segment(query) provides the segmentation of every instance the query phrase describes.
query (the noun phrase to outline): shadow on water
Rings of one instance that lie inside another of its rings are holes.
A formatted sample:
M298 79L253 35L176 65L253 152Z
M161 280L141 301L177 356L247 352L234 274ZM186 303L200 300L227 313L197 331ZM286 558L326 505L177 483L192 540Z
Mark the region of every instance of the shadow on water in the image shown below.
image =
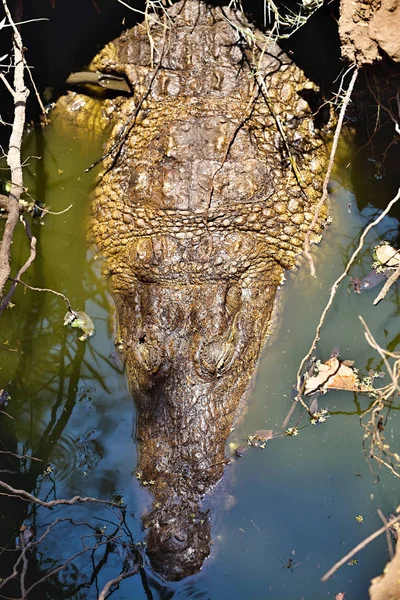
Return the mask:
M101 150L100 143L81 153L77 145L61 136L55 128L33 130L26 141L25 155L42 156L40 162L31 157L25 174L29 192L36 201L45 202L51 212L32 226L38 240L37 257L25 281L34 286L60 290L68 296L73 307L86 310L96 322L97 335L90 343L80 342L74 330L62 326L67 307L60 298L48 293L40 293L19 287L2 321L0 340L1 363L0 386L11 395L6 414L0 413L1 448L0 467L4 481L18 489L26 489L45 499L68 498L78 494L108 499L130 495L132 486L131 475L135 462L135 451L132 438L133 418L132 406L115 352L112 335L112 307L106 286L100 277L100 268L86 242L86 216L89 196L95 175L85 176L83 172L88 163L96 158ZM32 510L26 501L0 496L0 512L2 519L0 577L7 576L17 557L15 539L21 524L35 528L37 540L53 519L77 518L80 513L89 530L71 537L71 531L54 528L56 535L46 537L47 546L30 557L27 582L35 578L34 571L52 570L75 553L81 535L90 536L90 523L106 518L111 522L113 515L103 507L78 508L71 513L59 507L50 513L47 509ZM74 586L63 571L49 579L50 597L70 597L65 590ZM26 242L20 231L14 242L14 261L24 261ZM129 503L132 514L125 515L127 532L133 519L134 501ZM19 592L15 580L5 592L18 597ZM5 451L27 456L21 462ZM59 544L59 535L65 535L69 544ZM106 544L107 555L117 551ZM62 211L72 204L71 209L58 215L50 213ZM123 462L129 467L121 476ZM56 595L50 589L61 586ZM99 557L92 556L93 566ZM101 472L96 469L101 460Z

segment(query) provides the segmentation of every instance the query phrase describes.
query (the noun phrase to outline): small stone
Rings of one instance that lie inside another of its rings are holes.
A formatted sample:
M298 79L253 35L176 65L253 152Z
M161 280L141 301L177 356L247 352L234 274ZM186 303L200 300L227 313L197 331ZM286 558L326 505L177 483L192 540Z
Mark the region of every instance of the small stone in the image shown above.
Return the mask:
M238 459L238 458L242 458L247 450L247 446L240 446L236 448L234 452L234 457Z

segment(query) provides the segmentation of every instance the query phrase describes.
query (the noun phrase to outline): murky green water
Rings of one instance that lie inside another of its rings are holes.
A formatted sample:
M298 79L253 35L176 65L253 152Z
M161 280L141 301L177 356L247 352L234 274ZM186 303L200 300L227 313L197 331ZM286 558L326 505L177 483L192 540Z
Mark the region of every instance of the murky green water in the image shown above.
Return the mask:
M42 498L66 498L77 494L105 499L122 496L127 507L124 539L144 540L139 514L148 500L134 476L136 449L133 439L134 409L114 347L113 302L100 275L100 259L89 249L85 237L85 221L95 173L83 174L84 169L102 153L99 146L89 142L83 147L54 126L29 135L26 154L43 156L41 161L31 158L25 178L32 196L55 212L74 205L62 215L49 214L32 229L38 240L38 257L24 280L32 286L52 288L67 295L75 309L85 310L95 322L96 336L83 344L75 331L62 326L66 305L59 297L18 287L12 307L2 317L0 333L0 387L8 390L12 397L0 423L3 448L41 458L45 464L27 460L9 482L16 487L24 487ZM146 566L145 573L125 580L113 598L237 599L318 600L345 591L348 599L367 599L369 579L381 572L387 558L385 538L378 539L357 556L358 565L346 565L326 583L319 582L326 569L381 524L376 511L379 506L386 515L394 511L399 499L398 481L383 468L372 474L363 454L359 416L371 402L367 396L331 391L320 399L320 406L329 409L331 416L324 425L312 426L303 418L298 438L286 437L270 441L264 449L250 448L242 459L232 462L211 502L214 515L212 554L199 574L179 584L164 584ZM311 279L306 268L289 275L282 294L281 324L275 340L264 353L246 413L232 434L232 443L243 444L256 429L279 429L291 405L291 395L299 362L308 349L334 279L340 274L373 210L367 209L359 215L353 194L337 182L332 195L333 222L316 252L317 279ZM397 293L394 289L378 307L373 307L374 292L358 295L348 292L347 281L341 287L326 322L318 348L320 358L328 358L333 346L339 345L342 357L351 359L365 372L379 364L379 359L365 341L358 315L362 315L380 344L395 349L399 328ZM37 527L37 539L55 518L73 518L59 523L38 548L38 570L53 569L83 549L82 542L92 545L101 538L80 538L94 533L78 523L91 522L111 533L117 522L116 513L100 505L60 507L51 512L43 508L26 516L24 504L4 501L2 512L2 543L14 548L15 528L24 521ZM51 578L50 598L94 598L107 580L120 574L125 556L116 542L84 554ZM397 234L397 221L388 218L367 240L370 244L386 235L391 239ZM392 409L386 425L386 439L395 447L399 426L398 410ZM14 244L14 260L21 263L27 255L27 243L21 230ZM364 265L356 265L354 275L367 271L372 257L364 251ZM0 570L3 578L13 554L2 552ZM93 566L101 563L97 577L92 578ZM44 465L51 464L52 473L43 475ZM363 515L363 523L356 522L356 515Z

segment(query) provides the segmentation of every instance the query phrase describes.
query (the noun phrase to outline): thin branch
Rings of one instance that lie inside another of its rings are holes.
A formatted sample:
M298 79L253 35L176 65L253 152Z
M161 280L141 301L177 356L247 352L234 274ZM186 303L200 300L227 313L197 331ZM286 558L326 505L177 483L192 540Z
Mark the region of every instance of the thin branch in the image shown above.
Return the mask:
M392 274L385 283L382 289L372 304L376 305L383 299L384 299L392 285L395 283L400 276L400 265Z
M398 392L400 392L400 387L395 375L392 370L386 356L386 351L382 348L379 345L374 338L363 317L359 315L359 318L362 324L365 329L365 337L370 346L376 350L381 357L384 363L390 377L394 385Z
M51 293L60 297L65 301L68 307L68 312L73 312L69 299L63 294L54 290L46 288L40 288L31 286L23 281L19 279L13 278L8 278L12 281L14 281L33 291Z
M16 275L10 288L0 303L0 316L5 309L13 296L18 282L21 276L30 266L36 258L36 245L37 241L35 236L32 235L29 225L25 218L21 216L21 220L23 224L29 240L30 242L30 254L28 258L24 264L19 270Z
M34 18L36 19L32 19L23 21L17 21L19 22L15 23L15 26L19 27L21 25L25 24L34 23L42 21L50 21L50 19L46 18ZM5 24L4 23L3 28L7 27L11 27L14 25L12 24Z
M89 502L105 504L111 506L114 504L109 501L96 499L91 497L82 497L77 495L70 499L59 499L46 502L38 498L22 489L17 489L0 480L0 487L5 489L11 494L0 493L0 495L12 495L24 500L35 503L46 508L52 508L59 505L72 505L78 503L85 503Z
M39 209L42 213L54 215L58 216L63 214L70 210L74 205L73 203L71 204L66 208L61 211L55 212L50 210L46 208L43 208L39 206L35 203L35 207Z
M3 73L0 73L0 78L9 92L13 97L15 100L15 91L11 86L6 78Z
M390 560L392 560L394 555L394 553L392 541L389 529L387 529L385 533L386 534L386 538ZM377 511L378 514L384 524L385 525L386 525L388 521L387 519L380 508L378 508Z
M323 185L322 195L316 207L312 221L305 236L304 249L304 254L308 260L310 268L311 275L316 278L315 266L310 251L310 236L316 224L322 207L328 199L328 187L331 176L339 139L345 115L358 74L358 67L354 71L347 90L341 109L334 136L328 167Z
M112 579L106 583L98 597L98 600L105 600L108 593L112 586L117 585L123 580L134 575L138 573L139 569L139 565L137 563L131 570L125 573L121 573L117 578Z
M382 527L366 538L356 546L347 554L332 567L321 579L322 583L326 581L342 566L358 552L361 550L371 542L389 529L395 524L400 522L400 516L397 517L389 521Z
M44 118L44 122L47 126L48 125L48 121L46 111L37 88L31 72L31 68L27 65L26 61L24 59L24 64L27 70L34 90L37 100L42 112Z
M300 393L301 385L301 374L304 366L310 357L315 348L320 336L320 332L324 323L327 314L332 304L338 288L340 284L347 275L350 269L357 257L363 247L365 239L371 229L380 223L390 211L393 206L400 198L400 188L399 188L396 195L388 204L385 210L372 222L365 228L360 238L359 243L349 260L343 272L336 280L332 286L328 302L323 311L316 330L315 336L308 352L301 362L297 374L297 389Z
M21 460L23 459L27 459L40 462L45 462L43 460L33 456L26 454L20 455L7 450L0 450L0 454L5 454Z
M91 85L100 86L101 88L131 94L132 92L131 88L123 77L120 77L99 72L81 71L83 72L75 72L70 74L66 81L66 85Z
M2 296L5 285L10 273L10 252L13 234L19 218L19 201L23 187L23 178L21 160L21 150L22 138L25 122L26 102L29 92L24 81L24 68L23 45L20 34L13 20L7 4L6 0L2 0L4 9L8 20L13 30L13 45L15 69L14 72L14 118L7 157L7 163L11 171L11 185L9 209L8 215L5 226L0 251L0 297Z

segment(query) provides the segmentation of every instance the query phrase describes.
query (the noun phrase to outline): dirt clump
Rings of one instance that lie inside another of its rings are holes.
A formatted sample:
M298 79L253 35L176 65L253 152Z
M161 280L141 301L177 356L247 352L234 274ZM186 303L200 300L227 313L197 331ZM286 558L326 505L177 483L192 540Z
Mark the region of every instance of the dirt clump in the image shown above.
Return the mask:
M357 0L341 0L340 8L339 31L342 47L342 57L359 65L372 63L382 58L382 53L386 53L394 62L400 62L400 0L371 0L367 1Z

